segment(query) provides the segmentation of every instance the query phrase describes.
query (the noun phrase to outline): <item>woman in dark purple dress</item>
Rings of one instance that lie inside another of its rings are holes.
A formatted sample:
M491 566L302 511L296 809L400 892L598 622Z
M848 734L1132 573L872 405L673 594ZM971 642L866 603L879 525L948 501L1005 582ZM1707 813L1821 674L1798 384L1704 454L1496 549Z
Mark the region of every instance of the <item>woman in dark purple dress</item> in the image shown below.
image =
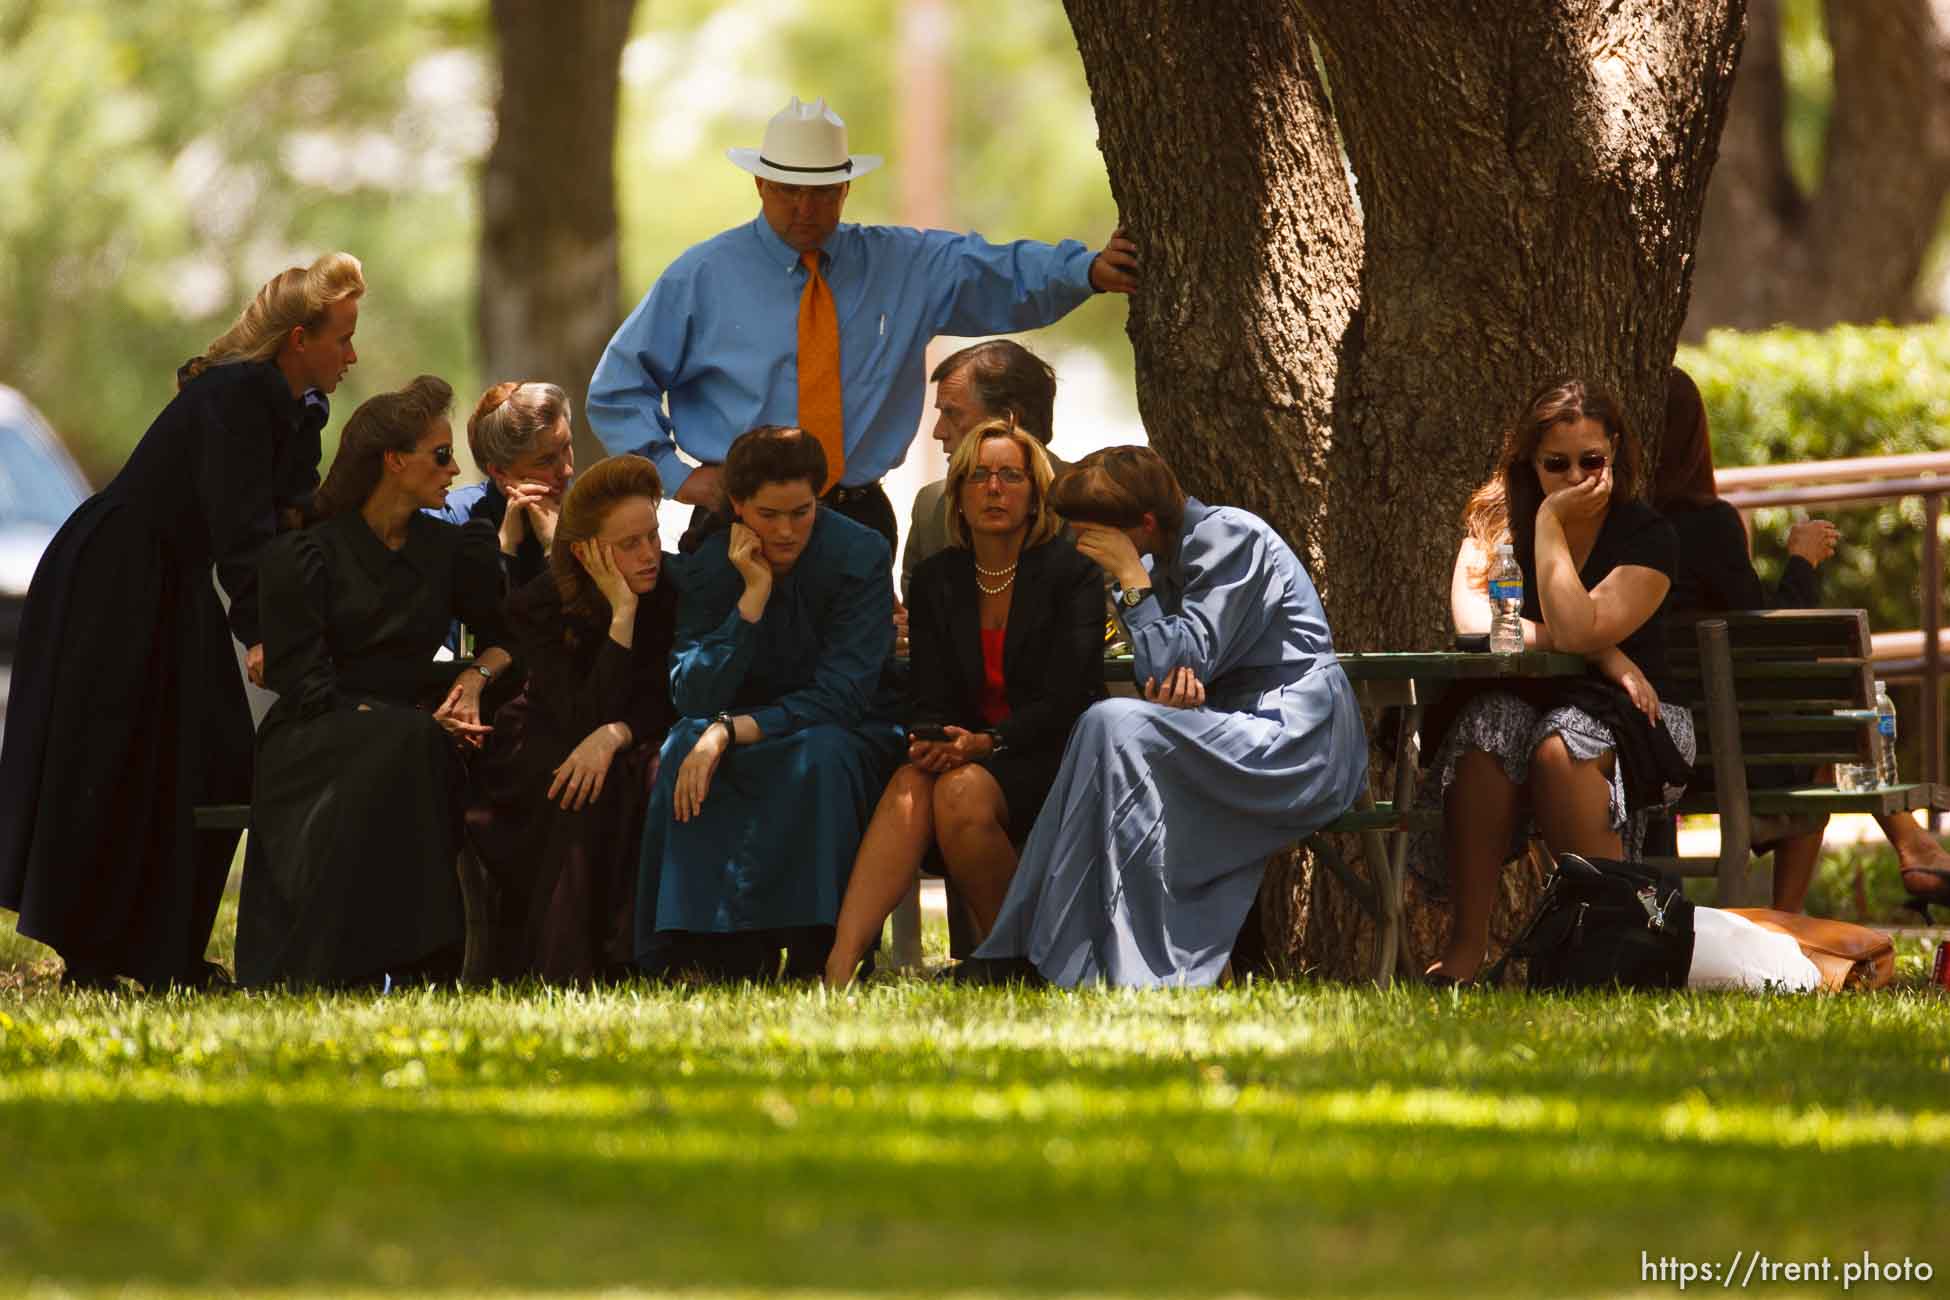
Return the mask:
M593 983L631 972L636 879L646 804L659 748L673 718L668 676L677 592L663 574L657 516L662 484L652 461L622 455L592 465L565 495L547 570L513 593L507 616L526 687L499 710L468 820L471 841L497 888L500 920L485 974L539 977L550 982Z

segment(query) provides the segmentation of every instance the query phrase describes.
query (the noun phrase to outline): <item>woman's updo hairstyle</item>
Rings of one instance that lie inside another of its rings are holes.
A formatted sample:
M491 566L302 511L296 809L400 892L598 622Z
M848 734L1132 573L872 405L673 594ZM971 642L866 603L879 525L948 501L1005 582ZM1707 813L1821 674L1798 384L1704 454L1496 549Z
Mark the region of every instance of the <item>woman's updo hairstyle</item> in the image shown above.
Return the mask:
M1162 548L1168 554L1175 550L1182 527L1186 496L1169 465L1152 449L1142 446L1113 446L1091 453L1055 480L1050 492L1050 506L1067 520L1120 528L1139 527L1148 512L1155 520Z
M490 387L482 396L466 425L469 450L477 466L484 470L493 467L504 469L533 452L540 436L571 415L571 402L564 390L555 384L539 381L506 381Z
M211 342L203 353L184 362L176 372L179 389L212 366L237 361L259 361L273 359L293 328L317 329L333 304L365 293L361 262L349 253L335 252L320 257L308 267L291 267L265 283L227 331Z
M314 499L314 517L319 520L362 507L380 483L384 472L384 458L387 452L412 453L434 420L449 412L454 392L442 378L422 374L402 389L377 395L360 404L346 423L335 458Z
M603 459L578 475L564 497L547 563L566 613L588 617L601 616L609 604L574 553L574 546L598 537L611 511L624 501L634 498L647 498L654 506L661 502L663 489L658 471L651 461L638 454L624 454Z
M725 457L723 473L727 497L734 501L746 501L767 484L806 481L816 498L827 478L827 458L818 440L797 427L764 424L741 435L733 442Z

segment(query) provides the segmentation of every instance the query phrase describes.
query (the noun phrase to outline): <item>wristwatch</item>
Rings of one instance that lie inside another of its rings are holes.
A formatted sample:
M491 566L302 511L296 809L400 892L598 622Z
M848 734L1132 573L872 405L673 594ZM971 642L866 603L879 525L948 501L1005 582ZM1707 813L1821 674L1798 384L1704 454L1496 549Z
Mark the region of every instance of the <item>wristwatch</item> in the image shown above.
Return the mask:
M470 666L474 672L478 673L486 682L490 682L494 679L495 673L477 663Z
M1119 605L1126 610L1133 610L1145 599L1152 594L1152 588L1148 586L1143 586L1123 590L1119 597Z
M738 741L735 725L732 715L727 711L721 711L712 718L712 725L722 725L727 736L726 752L728 753L737 747Z
M991 741L990 757L1002 755L1007 752L1008 746L1005 738L999 730L989 729L985 733Z

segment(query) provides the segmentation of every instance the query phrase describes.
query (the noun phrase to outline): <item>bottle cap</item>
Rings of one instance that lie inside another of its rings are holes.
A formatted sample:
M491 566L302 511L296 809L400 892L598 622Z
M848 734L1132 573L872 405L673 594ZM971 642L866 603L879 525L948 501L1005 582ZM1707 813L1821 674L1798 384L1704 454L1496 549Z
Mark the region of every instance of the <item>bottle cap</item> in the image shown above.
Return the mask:
M1874 690L1878 694L1886 693L1886 682L1883 680L1874 680Z
M1499 556L1513 556L1514 552L1513 543L1506 542L1497 544L1497 552Z

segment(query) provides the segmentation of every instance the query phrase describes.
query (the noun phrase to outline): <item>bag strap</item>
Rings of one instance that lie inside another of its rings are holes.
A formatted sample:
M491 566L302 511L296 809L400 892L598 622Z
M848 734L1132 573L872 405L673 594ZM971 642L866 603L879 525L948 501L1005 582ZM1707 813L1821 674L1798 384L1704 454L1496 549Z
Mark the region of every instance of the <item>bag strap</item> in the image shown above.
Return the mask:
M1490 968L1479 977L1479 982L1495 987L1499 986L1510 959L1528 946L1534 938L1544 918L1561 890L1562 873L1553 870L1524 929ZM1524 951L1526 957L1536 955Z

